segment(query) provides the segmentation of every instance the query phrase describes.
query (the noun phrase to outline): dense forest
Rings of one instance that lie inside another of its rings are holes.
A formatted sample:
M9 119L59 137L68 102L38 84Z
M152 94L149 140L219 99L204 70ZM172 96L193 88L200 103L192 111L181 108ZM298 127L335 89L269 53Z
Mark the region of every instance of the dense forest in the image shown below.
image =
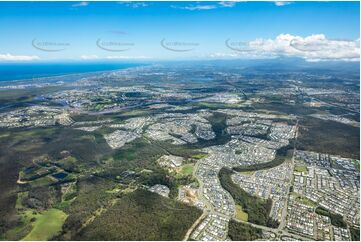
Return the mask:
M248 224L238 222L234 220L230 220L229 225L228 236L234 241L251 241L256 240L262 238L262 230L258 228L256 228Z
M347 225L345 221L344 221L342 216L338 214L333 213L326 209L322 207L317 207L315 211L317 214L329 217L331 220L331 224L338 227L347 228Z
M336 155L340 155L343 157L347 157L356 159L360 159L360 131L358 127L355 127L341 123L328 120L323 120L310 117L302 118L300 121L299 137L297 143L297 147L302 150L309 150L317 152L331 154Z
M360 230L361 229L352 227L350 228L351 236L351 240L354 241L360 241Z
M75 240L182 240L188 230L201 214L201 210L163 197L157 194L145 190L139 189L123 196L116 201L114 205L109 208L99 216L89 225L72 238Z

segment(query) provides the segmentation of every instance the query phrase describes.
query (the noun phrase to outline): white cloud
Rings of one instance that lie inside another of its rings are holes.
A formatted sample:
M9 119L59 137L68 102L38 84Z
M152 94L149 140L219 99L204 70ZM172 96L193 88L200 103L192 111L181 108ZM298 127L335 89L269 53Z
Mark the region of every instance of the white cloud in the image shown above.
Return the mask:
M90 60L99 59L99 56L95 55L82 55L80 58L84 60Z
M6 54L0 54L0 61L29 61L38 60L41 59L37 56L33 56L17 55L12 55L8 53Z
M219 8L221 7L226 8L224 7L230 8L236 6L236 5L238 1L223 1L219 2L215 2L211 4L201 4L201 3L185 5L172 5L169 7L179 9L184 9L192 11L199 10L209 10Z
M235 1L222 1L218 3L220 4L218 5L220 5L224 7L234 7L235 6L237 2Z
M151 57L143 56L127 56L123 55L113 56L114 55L110 56L101 57L97 55L83 55L79 57L83 60L91 60L106 59L111 60L132 59L151 59Z
M215 58L235 58L239 57L239 54L237 53L224 53L219 52L215 53L210 54L210 56L208 57Z
M208 10L215 9L218 7L215 5L193 5L183 6L179 6L171 5L172 8L184 9L192 11L197 10Z
M87 2L83 1L83 2L76 3L71 6L76 8L77 7L84 7L89 5L89 2Z
M106 59L151 59L151 57L143 56L107 56Z
M276 1L274 2L276 6L283 6L291 4L293 2L285 1Z
M135 8L145 7L149 6L149 3L143 2L138 2L126 1L122 1L124 2L119 2L117 3L122 4L128 7Z
M327 39L325 35L321 34L317 34L304 37L296 36L289 34L280 34L274 39L262 39L262 38L247 42L239 42L232 40L226 41L226 45L236 53L238 53L238 57L255 57L264 58L285 56L290 57L300 57L310 61L333 60L356 61L360 60L360 40L343 40Z

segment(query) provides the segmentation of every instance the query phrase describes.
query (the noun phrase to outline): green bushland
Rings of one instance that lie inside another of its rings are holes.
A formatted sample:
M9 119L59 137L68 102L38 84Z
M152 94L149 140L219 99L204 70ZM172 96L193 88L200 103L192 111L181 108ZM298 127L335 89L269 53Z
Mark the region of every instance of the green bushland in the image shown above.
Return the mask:
M63 191L60 197L59 202L52 207L57 208L64 211L70 207L72 203L76 198L77 194L77 187L75 183L69 187L65 190L65 194Z
M2 177L0 184L0 189L2 192L0 195L0 234L3 234L7 230L17 227L21 222L20 216L18 216L15 207L17 185L16 181L18 177L19 172L24 173L20 169L33 165L31 161L47 153L50 162L55 162L64 158L64 151L73 157L77 160L76 164L86 168L96 165L96 161L111 150L105 142L97 142L93 139L83 139L82 136L89 136L89 133L77 130L67 127L53 126L55 127L25 129L21 128L15 129L11 129L11 134L5 139L0 139L0 146L5 148L0 149L0 177ZM47 176L43 176L27 184L19 185L22 190L31 190L35 187L52 186L56 186L57 181ZM72 178L70 174L63 182ZM39 202L32 205L38 206ZM43 206L42 201L39 205Z
M214 112L212 116L208 117L207 119L210 123L212 127L212 129L215 134L215 138L210 140L208 140L198 139L198 142L194 144L189 144L183 145L188 148L193 149L198 149L207 147L215 145L220 145L225 144L231 140L231 135L228 134L226 130L227 129L227 125L226 123L227 119L227 115L223 113Z
M287 158L291 156L290 154L290 150L294 149L293 148L291 145L287 145L277 150L276 153L275 159L274 159L270 162L254 164L245 166L238 166L233 168L234 171L241 172L257 171L258 170L268 169L281 165L286 159Z
M271 227L277 228L279 223L268 216L271 210L272 204L272 200L267 198L267 200L253 196L248 193L242 189L236 184L232 181L231 176L234 172L228 168L222 168L218 175L221 185L225 190L229 192L235 201L236 205L240 205L242 208L242 210L248 214L248 221L255 224Z
M234 220L230 220L228 227L228 236L234 241L251 241L256 240L262 238L262 230L258 228L252 226L248 224L241 223Z
M299 123L300 127L299 131L299 135L297 141L297 148L303 150L307 150L335 155L341 155L341 156L355 159L359 159L360 155L360 127L355 127L341 123L332 121L318 119L316 118L308 117L306 118L302 118Z
M139 138L130 143L126 144L120 149L114 152L113 156L114 160L119 161L132 161L133 165L132 166L144 165L148 165L144 162L154 161L160 157L165 152L162 148L155 144L145 139L141 138Z
M18 215L19 219L13 226L12 228L1 234L0 235L0 240L7 240L16 241L20 240L28 234L32 229L32 221L34 220L35 214L32 214L31 210L29 209L30 210L23 211Z
M166 185L170 190L170 197L176 197L177 195L179 185L186 185L195 181L191 174L171 174L163 168L158 165L155 161L163 155L170 154L190 158L192 155L200 153L195 150L184 146L178 147L168 143L151 140L144 138L140 138L126 145L114 152L103 167L104 169L98 172L97 176L107 179L115 179L123 184L135 183L150 186L157 184ZM152 172L141 172L145 169ZM129 171L133 171L132 175L129 175Z
M56 87L35 88L17 89L10 90L8 89L0 90L0 107L4 107L8 105L11 105L10 110L17 107L22 107L26 105L30 102L35 103L42 103L39 101L34 101L34 98L38 96L54 92L57 91L64 90L67 88L58 86ZM8 109L4 109L5 112Z
M62 209L69 215L66 220L63 226L63 233L59 239L63 239L68 240L78 232L78 231L87 220L96 213L97 210L109 206L111 200L115 198L115 194L108 193L105 191L112 189L115 184L112 180L100 178L95 176L85 178L77 182L77 195L75 199L71 202L71 206L64 206Z
M352 160L353 163L357 171L360 171L360 161L358 160L354 160L356 159Z
M28 193L27 191L25 192L20 192L17 194L17 198L15 208L18 209L22 209L24 207L23 204L24 200L28 197Z
M151 140L143 138L139 138L128 144L125 144L122 148L115 151L113 155L113 159L117 161L132 161L133 167L138 166L136 167L142 166L140 167L148 166L161 156L165 154L170 154L178 156L182 156L186 158L190 158L194 155L198 154L200 152L195 151L194 148L190 147L174 145L168 142Z
M145 190L139 189L131 193L126 194L119 198L115 204L99 216L72 239L79 240L136 240L140 241L145 240L182 240L190 227L201 214L199 209L163 197L157 194Z
M36 179L44 177L56 171L56 167L48 167L36 166L32 166L34 167L28 167L27 169L32 171L26 172L26 169L21 171L19 174L22 181L29 181L36 180Z
M181 185L187 185L196 181L196 179L191 175L177 175L173 176L171 175L166 171L162 169L157 169L150 173L142 173L139 178L138 181L140 183L148 186L152 186L157 184L161 184L167 186L170 190L170 194L168 195L172 198L175 198L178 194L178 187Z
M152 143L159 146L161 148L168 153L177 156L181 156L186 158L190 158L195 155L199 154L199 151L198 151L194 149L198 148L191 145L175 145L165 141L154 141L153 139Z
M50 208L55 204L60 201L60 194L59 187L53 186L40 186L38 187L33 187L27 192L27 196L22 199L22 205L26 207L41 210L45 210Z
M297 104L295 105L290 105L285 103L284 100L268 100L271 102L267 103L257 103L253 106L257 109L264 109L288 114L301 115L299 116L312 114L317 112L318 110L314 108L312 108ZM265 96L266 99L268 99L268 96Z
M347 223L344 221L342 216L338 214L333 213L328 210L325 208L321 207L317 207L315 211L317 214L329 217L331 220L331 224L335 226L343 228L347 228Z
M351 240L354 241L360 241L360 230L359 228L351 227L350 228L351 236Z
M238 109L238 108L242 107L242 105L241 103L237 104L218 103L217 103L213 102L196 102L191 104L202 108L215 109Z
M85 163L91 163L95 161L100 160L103 154L109 154L112 150L107 144L104 139L95 139L96 134L91 134L85 131L78 130L68 127L61 127L53 126L55 127L43 128L35 128L30 130L19 130L12 136L12 140L15 144L15 148L20 146L35 146L31 151L27 152L28 156L27 159L36 154L41 155L48 154L50 160L59 160L64 158L61 152L65 151L80 162Z
M238 155L243 153L243 151L239 149L240 150L235 150L235 154L237 154Z
M75 157L69 156L66 157L55 162L55 164L63 169L68 172L80 172L80 165L78 161Z

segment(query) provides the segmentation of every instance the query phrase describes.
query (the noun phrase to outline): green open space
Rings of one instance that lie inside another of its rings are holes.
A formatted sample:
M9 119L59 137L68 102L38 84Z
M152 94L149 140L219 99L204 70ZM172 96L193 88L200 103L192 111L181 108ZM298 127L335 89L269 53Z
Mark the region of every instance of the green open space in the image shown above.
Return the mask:
M57 235L61 230L63 224L68 215L62 211L54 208L35 215L34 218L36 219L34 223L33 222L33 227L29 234L25 236L22 240L34 241L35 240L48 240Z
M50 176L44 176L46 177L42 177L31 181L30 183L32 187L36 187L48 185L52 184L56 182L57 182L57 180L53 178L48 177Z
M236 217L239 221L240 220L247 222L248 220L248 214L242 210L242 206L238 205L236 205Z
M55 236L61 231L63 223L67 217L67 214L60 210L52 208L41 212L31 209L26 209L21 211L19 224L15 227L7 231L4 236L4 239L9 240L29 240L33 241L40 240L49 240Z
M297 196L296 200L301 203L308 206L315 207L317 206L317 203L305 197L299 196Z
M308 171L307 167L306 166L296 165L294 169L294 171L298 172L302 172L307 173Z
M188 176L193 174L194 166L194 164L190 163L189 164L181 165L183 166L179 167L179 173L184 176Z
M255 172L256 171L247 171L243 172L239 172L243 175L252 176Z
M192 155L191 157L195 159L202 159L207 157L209 155L205 153L200 153L198 154Z

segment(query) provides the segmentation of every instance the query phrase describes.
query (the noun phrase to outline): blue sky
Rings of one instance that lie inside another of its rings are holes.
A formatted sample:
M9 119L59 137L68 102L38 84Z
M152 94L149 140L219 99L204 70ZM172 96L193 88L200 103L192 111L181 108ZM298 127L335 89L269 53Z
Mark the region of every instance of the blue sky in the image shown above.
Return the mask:
M274 2L130 2L121 3L115 2L0 2L0 61L19 60L76 60L105 59L113 60L126 59L195 59L224 58L271 58L279 56L294 56L316 61L324 59L355 60L359 59L360 2L289 2L282 4Z

